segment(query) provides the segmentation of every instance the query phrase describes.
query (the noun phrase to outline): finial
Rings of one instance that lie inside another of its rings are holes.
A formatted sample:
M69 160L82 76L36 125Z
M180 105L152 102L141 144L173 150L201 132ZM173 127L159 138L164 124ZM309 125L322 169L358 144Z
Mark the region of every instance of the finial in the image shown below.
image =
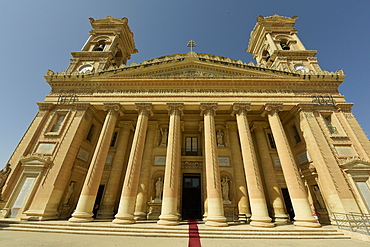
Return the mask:
M195 42L192 40L191 40L187 43L187 47L190 47L190 51L192 51L192 48L197 46Z

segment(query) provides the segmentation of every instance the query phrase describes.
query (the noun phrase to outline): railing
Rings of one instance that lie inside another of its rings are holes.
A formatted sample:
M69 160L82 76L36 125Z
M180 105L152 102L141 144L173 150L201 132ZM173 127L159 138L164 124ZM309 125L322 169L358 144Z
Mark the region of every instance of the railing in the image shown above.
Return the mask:
M363 234L370 235L370 215L366 214L352 213L347 214L341 213L333 213L333 217L339 229L347 230Z

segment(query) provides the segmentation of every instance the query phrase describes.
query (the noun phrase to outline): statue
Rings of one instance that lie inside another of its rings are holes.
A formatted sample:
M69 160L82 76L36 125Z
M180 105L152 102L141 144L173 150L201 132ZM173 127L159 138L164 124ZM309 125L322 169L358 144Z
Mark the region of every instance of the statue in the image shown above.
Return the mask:
M74 186L75 182L73 181L71 181L66 194L65 198L63 202L63 205L68 205L69 200L73 192L74 188Z
M221 129L219 129L216 134L217 140L217 146L220 147L225 147L224 142L224 134Z
M229 199L229 182L228 184L229 179L226 177L225 176L222 180L221 184L222 188L222 193L223 203L225 204L229 204L232 202Z
M168 130L167 128L162 128L160 129L161 133L161 142L159 146L161 147L165 147L167 146L167 142Z
M155 197L154 201L155 203L159 203L161 202L161 198L163 190L163 184L162 177L159 177L156 183L155 184Z
M2 189L5 185L5 183L8 177L10 172L11 172L10 164L7 164L0 172L0 201L2 201Z

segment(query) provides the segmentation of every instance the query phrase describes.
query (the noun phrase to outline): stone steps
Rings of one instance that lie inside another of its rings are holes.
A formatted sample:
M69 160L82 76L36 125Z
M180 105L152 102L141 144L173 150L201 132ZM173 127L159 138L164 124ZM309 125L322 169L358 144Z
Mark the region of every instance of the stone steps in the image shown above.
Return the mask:
M170 226L166 227L157 225L154 223L145 223L130 225L120 225L104 222L82 223L69 223L68 221L28 222L18 222L0 221L0 229L4 230L55 233L80 234L89 235L133 236L187 238L189 237L189 230L187 224L176 226ZM234 239L349 239L351 238L331 227L326 229L322 228L317 229L303 228L298 228L293 226L289 226L270 228L257 228L246 225L241 225L217 228L207 227L202 224L198 224L198 231L201 238Z

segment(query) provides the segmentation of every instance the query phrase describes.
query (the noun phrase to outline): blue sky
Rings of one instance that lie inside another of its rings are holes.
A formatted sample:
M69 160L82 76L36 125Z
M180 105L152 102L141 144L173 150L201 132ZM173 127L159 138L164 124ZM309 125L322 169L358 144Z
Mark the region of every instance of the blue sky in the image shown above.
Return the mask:
M249 35L255 24L257 16L270 16L274 14L285 16L299 16L296 25L298 35L307 49L316 50L319 64L323 70L333 71L343 69L347 77L339 89L348 102L354 103L353 112L366 133L370 136L370 119L368 107L370 103L370 45L370 0L323 0L287 0L283 1L269 0L190 0L186 1L170 0L81 0L77 1L27 0L2 0L0 12L0 29L1 33L0 54L0 82L1 86L0 95L1 112L0 131L0 167L4 167L38 110L36 102L42 102L51 89L43 78L48 68L58 72L66 69L71 57L70 52L80 50L87 39L91 28L88 17L96 19L112 16L117 18L128 17L138 51L128 63L139 62L164 55L188 52L187 43L191 39L197 42L196 52L219 55L246 62L253 61L252 56L245 52L249 39Z

